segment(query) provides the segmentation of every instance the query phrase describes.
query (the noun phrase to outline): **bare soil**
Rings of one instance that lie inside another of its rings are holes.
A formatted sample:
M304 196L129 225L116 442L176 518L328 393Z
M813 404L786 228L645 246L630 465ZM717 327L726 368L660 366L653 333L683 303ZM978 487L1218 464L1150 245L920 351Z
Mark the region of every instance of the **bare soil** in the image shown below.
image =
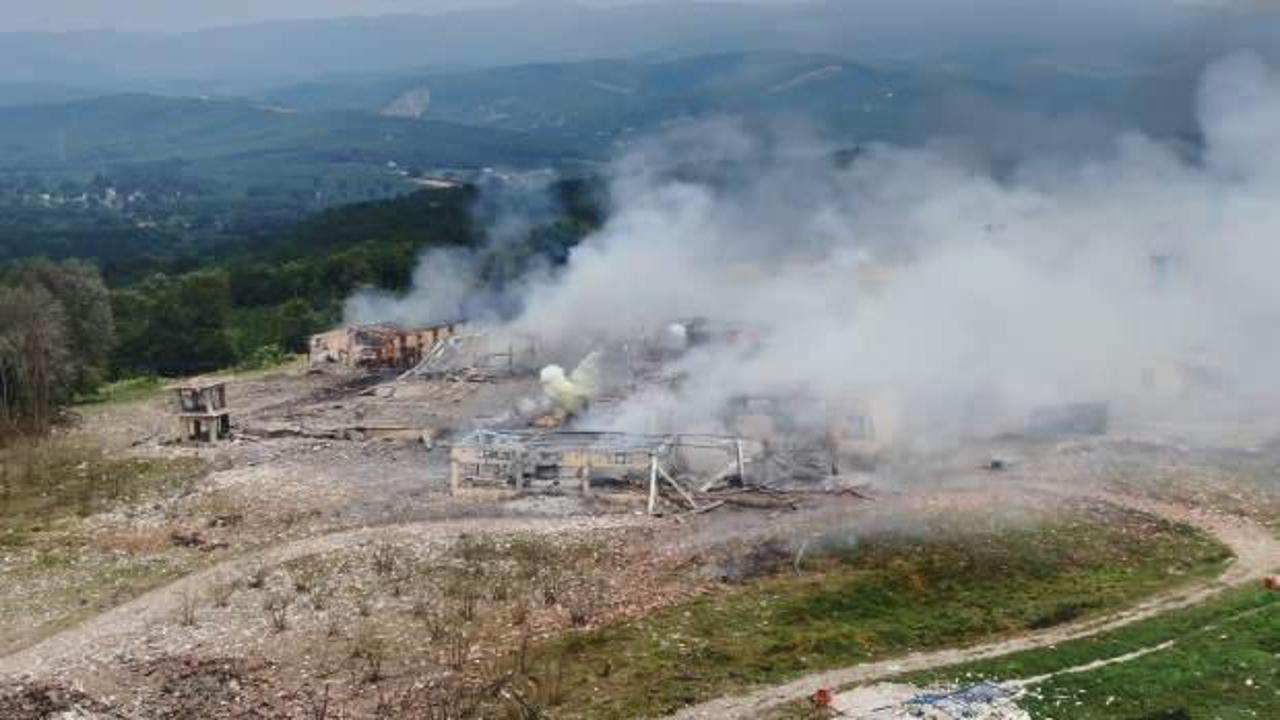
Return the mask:
M421 694L444 693L460 674L409 669L449 665L430 638L440 609L421 599L442 595L455 549L467 537L488 536L509 547L532 538L568 554L593 546L573 589L603 588L586 603L536 601L547 590L533 577L514 592L531 602L488 599L480 626L510 647L576 627L615 622L704 593L712 580L696 559L727 540L784 533L855 516L863 523L892 522L893 512L997 508L1009 519L1084 497L1130 507L1198 527L1228 545L1237 557L1222 577L1162 595L1114 615L967 648L917 654L798 679L792 683L686 709L677 718L757 717L780 704L831 688L1063 642L1203 601L1227 586L1252 581L1280 565L1280 545L1271 508L1240 493L1273 475L1280 449L1195 450L1159 442L979 443L895 460L874 477L876 502L820 495L791 509L725 509L700 516L654 519L638 513L644 498L448 496L446 440L483 423L497 421L520 399L537 391L534 380L395 382L391 379L293 370L230 379L229 396L237 438L215 447L173 445L166 398L88 408L78 432L119 454L202 457L213 470L184 493L86 518L61 531L91 547L143 565L162 559L148 579L151 589L87 620L55 602L81 582L74 573L54 569L27 587L29 612L0 620L0 717L184 717L315 717L321 705L345 709L328 717L365 717ZM472 678L496 672L500 659L477 640L462 655ZM383 546L398 548L394 566L418 568L405 578L378 569ZM506 617L524 603L533 608L517 623Z

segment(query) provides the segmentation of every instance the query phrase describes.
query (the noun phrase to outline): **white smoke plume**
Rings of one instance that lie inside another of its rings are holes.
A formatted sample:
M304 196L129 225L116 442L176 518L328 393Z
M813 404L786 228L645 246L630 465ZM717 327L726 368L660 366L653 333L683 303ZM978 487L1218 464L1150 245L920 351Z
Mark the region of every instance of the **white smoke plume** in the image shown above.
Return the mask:
M844 168L832 162L819 141L792 127L764 138L732 121L679 130L636 148L618 163L613 215L604 228L576 249L563 273L532 288L513 330L535 333L550 344L633 337L639 328L656 328L675 319L701 317L758 328L763 344L750 354L725 346L692 353L681 362L686 379L679 395L660 390L642 393L600 422L636 431L694 431L714 427L717 407L734 394L806 391L827 398L863 399L892 394L916 433L941 435L980 427L995 431L1036 403L1102 401L1139 406L1182 367L1208 367L1232 380L1235 401L1275 398L1280 305L1280 76L1254 56L1242 55L1220 62L1205 73L1198 111L1204 143L1198 152L1135 134L1117 136L1104 156L1036 158L999 177L949 147L900 148L874 145ZM686 180L681 168L724 168L718 181ZM1178 386L1167 394L1184 398L1189 388Z
M470 298L475 291L476 257L474 250L460 248L432 249L419 257L412 279L412 290L406 295L375 289L362 290L348 298L344 307L344 322L349 325L363 325L381 323L390 323L408 327L424 326L457 321L463 317Z
M472 211L476 224L484 229L484 242L478 247L430 248L419 257L412 277L411 288L406 294L369 288L359 291L348 298L344 306L344 323L350 325L389 323L410 327L456 322L463 319L474 321L492 321L507 314L524 292L524 285L544 276L545 267L533 267L515 287L496 287L482 277L486 260L524 241L533 228L554 218L558 210L550 189L558 175L549 171L536 171L495 177L481 185L479 197Z

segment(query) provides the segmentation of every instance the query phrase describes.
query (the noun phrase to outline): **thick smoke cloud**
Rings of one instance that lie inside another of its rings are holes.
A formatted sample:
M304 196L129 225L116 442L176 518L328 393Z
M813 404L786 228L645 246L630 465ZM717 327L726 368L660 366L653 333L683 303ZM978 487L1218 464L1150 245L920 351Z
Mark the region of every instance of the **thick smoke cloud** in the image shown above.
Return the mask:
M1133 133L1116 135L1102 151L1045 152L996 171L954 141L910 149L879 144L842 153L799 124L762 129L729 119L682 126L638 144L616 162L611 194L614 211L604 228L575 248L565 268L531 274L497 301L476 277L479 253L448 251L425 255L409 297L365 293L349 302L348 319L421 323L464 316L496 323L495 332L537 338L552 360L570 366L592 348L658 337L671 322L699 318L742 331L750 342L712 343L678 359L679 390L657 383L580 421L586 427L646 432L720 432L722 409L740 395L805 397L869 411L885 434L927 443L1020 429L1031 407L1064 402L1108 402L1119 419L1237 419L1280 396L1274 367L1280 344L1272 330L1280 319L1280 208L1280 75L1254 55L1239 55L1217 63L1204 74L1197 111L1203 141L1194 148ZM551 211L507 206L500 194L489 211L497 247Z
M481 184L479 197L471 211L475 225L483 230L483 242L478 246L434 248L419 256L409 293L402 294L370 288L357 292L344 305L344 323L351 324L393 323L406 326L441 324L466 319L476 322L495 321L517 312L529 284L541 281L549 271L546 263L534 258L518 278L494 278L495 264L514 256L523 257L521 245L537 227L552 221L561 210L551 188L557 175L550 171L534 171L506 176Z
M731 395L805 392L850 402L889 398L917 437L1009 428L1037 403L1101 400L1136 410L1156 402L1180 402L1191 412L1209 412L1204 397L1188 405L1187 395L1203 391L1219 398L1263 400L1276 394L1274 322L1280 315L1280 236L1280 77L1254 56L1237 56L1213 66L1204 78L1199 111L1204 146L1198 154L1135 134L1117 137L1104 157L1035 157L1001 177L947 147L872 147L845 168L833 163L818 141L791 128L764 139L730 121L676 132L637 148L619 163L614 189L615 214L604 229L576 249L564 274L531 290L515 330L535 333L552 345L630 338L679 318L704 317L754 328L763 342L749 353L734 345L693 352L682 361L682 395L654 389L593 421L640 432L714 429L717 408Z

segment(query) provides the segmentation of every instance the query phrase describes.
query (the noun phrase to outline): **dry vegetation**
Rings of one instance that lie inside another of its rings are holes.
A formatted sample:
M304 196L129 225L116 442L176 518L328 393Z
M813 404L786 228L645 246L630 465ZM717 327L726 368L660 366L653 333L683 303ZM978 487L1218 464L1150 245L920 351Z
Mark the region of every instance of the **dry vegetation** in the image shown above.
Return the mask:
M206 595L183 595L169 624L152 633L159 655L131 659L111 676L118 709L134 706L156 708L160 718L203 707L190 690L193 684L227 700L220 717L453 718L633 717L658 712L749 684L895 652L1064 622L1123 604L1141 594L1214 571L1223 556L1220 547L1184 527L1104 506L1091 506L1048 524L996 521L991 515L903 519L897 530L833 528L828 532L768 534L735 539L722 528L689 534L676 548L654 528L626 528L557 535L546 533L471 533L441 543L390 530L370 535L361 543L274 564L250 564L237 574L214 577ZM200 646L198 656L179 649Z
M174 545L169 528L128 522L94 523L88 519L108 513L120 513L187 492L206 471L200 460L178 458L164 459L108 456L93 444L77 438L59 437L39 443L19 440L0 450L0 571L0 648L11 651L194 569L207 560L201 553Z
M464 535L451 542L422 544L390 531L357 545L270 565L251 565L238 575L217 577L205 595L183 593L166 625L152 630L153 642L164 647L156 657L134 657L112 673L116 711L133 706L154 708L158 717L190 717L192 694L172 692L175 685L196 682L237 688L229 717L420 718L538 717L565 698L563 658L546 651L548 641L563 632L623 621L700 592L708 582L691 565L674 568L653 556L654 531L622 528L563 538L539 533ZM198 658L175 650L196 643L202 648Z
M848 497L801 501L798 511L726 509L682 521L571 517L599 509L568 497L460 500L444 498L440 456L415 445L282 439L197 451L150 447L121 452L134 441L113 435L110 453L79 431L40 446L12 445L0 454L0 650L13 651L175 578L188 579L159 593L163 612L106 644L77 647L85 657L109 657L103 665L68 664L31 683L0 688L0 718L42 718L78 707L101 717L356 718L626 718L660 713L717 695L867 659L1057 625L1131 603L1138 597L1211 575L1225 557L1221 546L1182 526L1101 504L1048 505L1031 490L998 497L984 476L981 491L931 487L867 503ZM1236 471L1218 473L1213 498L1200 486L1213 462L1158 463L1159 472L1136 472L1152 464L1144 449L1101 469L1052 464L1050 471L1124 479L1120 490L1222 504L1245 516L1267 513L1258 496L1236 493ZM321 381L292 379L310 400L281 400L278 380L252 383L253 402L283 407L282 413L338 406ZM132 413L151 418L159 409L139 404L99 406L125 428ZM1043 479L1014 470L998 477L1007 482Z

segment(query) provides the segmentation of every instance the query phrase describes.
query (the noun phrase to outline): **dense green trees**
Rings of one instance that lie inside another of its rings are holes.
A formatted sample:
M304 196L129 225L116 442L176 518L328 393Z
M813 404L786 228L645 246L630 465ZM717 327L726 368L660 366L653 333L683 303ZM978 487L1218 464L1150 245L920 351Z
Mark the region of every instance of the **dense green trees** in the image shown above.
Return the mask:
M475 254L478 290L500 290L534 268L564 263L570 250L604 217L593 183L569 180L552 187L553 212L541 217L519 236L495 244L478 225L486 214L475 210L478 192L471 188L429 190L393 200L369 202L323 212L291 229L265 237L253 234L209 250L206 256L178 263L134 256L116 277L128 279L108 292L97 270L85 262L28 262L0 272L0 397L6 417L31 415L31 407L51 408L105 379L141 375L180 376L211 371L285 352L305 352L308 336L340 321L343 301L360 286L406 291L423 250L444 247L464 248ZM30 394L48 389L49 397Z
M119 324L119 342L114 355L116 372L126 374L156 374L173 376L205 372L227 367L235 362L236 356L227 334L227 323L231 310L230 284L226 272L211 270L191 273L178 277L154 275L135 287L114 293L113 303Z
M84 261L71 260L58 264L45 261L28 263L19 275L21 284L44 289L65 315L65 339L71 351L68 381L73 392L84 392L103 381L114 339L114 319L108 291L98 270Z
M108 293L96 269L77 260L58 264L39 261L11 268L0 276L0 440L21 431L42 433L48 429L60 409L78 393L90 389L103 379L114 338L114 321Z

